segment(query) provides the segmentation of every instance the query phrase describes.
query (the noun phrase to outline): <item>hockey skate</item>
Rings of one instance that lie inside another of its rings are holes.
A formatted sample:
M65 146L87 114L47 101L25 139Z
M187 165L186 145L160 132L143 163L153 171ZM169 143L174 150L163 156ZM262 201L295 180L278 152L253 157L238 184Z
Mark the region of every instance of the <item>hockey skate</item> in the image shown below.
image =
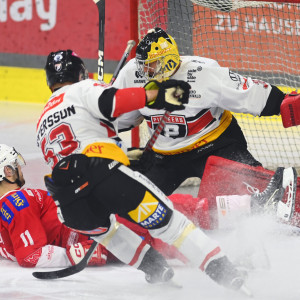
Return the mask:
M173 270L168 264L165 259L162 255L152 248L150 248L147 252L142 261L140 266L137 268L145 273L145 278L147 282L152 284L157 283L165 283L171 281L174 275L174 271Z
M289 221L292 216L294 212L295 206L296 191L297 175L295 168L291 167L286 169L282 167L278 167L271 179L268 185L264 191L260 193L256 193L252 194L251 199L251 204L253 212L259 212L263 207L263 210L271 213L275 213L277 216L285 221Z
M247 279L247 272L239 270L231 263L227 256L223 256L223 257L213 260L209 263L204 272L213 280L219 284L230 289L236 290L236 291L240 290L240 291L248 296L252 296L252 294L245 284L245 280Z

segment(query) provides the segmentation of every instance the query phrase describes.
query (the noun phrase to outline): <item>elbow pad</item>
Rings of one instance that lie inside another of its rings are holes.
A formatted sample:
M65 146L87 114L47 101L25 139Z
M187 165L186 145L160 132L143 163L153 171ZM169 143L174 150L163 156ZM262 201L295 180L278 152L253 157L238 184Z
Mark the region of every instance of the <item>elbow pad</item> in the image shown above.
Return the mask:
M106 88L100 96L98 101L98 105L99 109L103 116L109 120L110 121L114 121L116 118L112 116L113 112L113 106L115 94L119 90L115 88L108 88L107 90Z

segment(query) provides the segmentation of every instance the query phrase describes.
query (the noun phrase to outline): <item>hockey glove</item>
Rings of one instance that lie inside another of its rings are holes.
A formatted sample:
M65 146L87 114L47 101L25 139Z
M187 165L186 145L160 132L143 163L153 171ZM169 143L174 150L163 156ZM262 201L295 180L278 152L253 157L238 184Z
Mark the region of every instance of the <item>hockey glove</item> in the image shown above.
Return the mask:
M91 239L87 241L81 243L77 243L70 246L67 246L67 255L72 265L78 264L82 259L85 255L86 253L89 249L93 241ZM88 264L90 266L98 266L105 265L107 260L108 251L100 244L99 244L93 254Z
M150 81L144 86L145 90L159 90L157 96L155 100L151 102L146 104L149 108L158 109L164 109L168 111L181 110L185 108L183 104L188 103L189 95L189 91L191 87L188 83L184 81L174 80L169 80L161 82L155 81Z
M282 119L283 126L286 128L293 126L295 126L300 125L300 94L299 94L295 91L294 91L290 94L286 95L280 107L280 111Z

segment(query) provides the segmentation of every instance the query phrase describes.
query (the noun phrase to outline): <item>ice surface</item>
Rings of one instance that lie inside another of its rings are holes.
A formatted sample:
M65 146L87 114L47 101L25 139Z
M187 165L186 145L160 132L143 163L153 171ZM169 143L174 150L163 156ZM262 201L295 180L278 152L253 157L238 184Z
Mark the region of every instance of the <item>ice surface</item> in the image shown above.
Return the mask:
M32 276L32 272L37 270L21 268L15 263L5 260L0 260L0 299L19 299L42 300L78 299L127 300L190 300L199 299L208 300L212 299L233 300L249 298L240 293L226 289L217 285L197 269L182 264L175 260L169 261L176 273L175 280L184 286L180 289L168 286L156 286L148 284L144 279L143 273L127 266L119 265L113 265L101 267L90 267L73 276L62 279L45 281L36 279ZM237 229L229 231L208 232L208 234L219 241L224 250L230 258L248 270L248 280L247 285L251 290L256 300L295 300L300 299L300 239L299 232L277 223L270 216L260 216L242 220ZM38 117L42 109L41 105L0 102L0 142L15 146L18 151L22 152L28 165L23 169L26 177L28 187L44 188L43 175L49 172L43 161L35 142L35 128ZM189 187L187 187L180 191L190 193ZM42 271L47 269L37 269Z

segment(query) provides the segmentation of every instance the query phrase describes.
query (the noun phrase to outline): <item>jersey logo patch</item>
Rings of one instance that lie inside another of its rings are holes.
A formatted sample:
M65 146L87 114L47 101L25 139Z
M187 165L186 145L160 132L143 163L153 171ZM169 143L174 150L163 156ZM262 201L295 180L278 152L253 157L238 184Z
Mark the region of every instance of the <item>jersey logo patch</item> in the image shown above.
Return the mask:
M163 221L167 213L167 211L165 207L153 196L147 191L145 195L143 200L136 209L131 211L128 213L131 218L140 225L146 229L155 227L155 226Z
M8 222L9 225L14 217L14 215L10 208L5 204L7 203L3 203L1 209L0 213L1 215L2 220Z
M7 197L7 198L16 209L18 211L20 211L25 208L29 206L29 204L24 194L20 191L19 191L15 193Z
M181 115L170 115L167 120L164 128L161 134L164 136L172 138L185 137L187 134L187 126L185 116ZM148 121L147 123L149 127L155 130L160 123L160 122L163 117L163 115L152 115Z

